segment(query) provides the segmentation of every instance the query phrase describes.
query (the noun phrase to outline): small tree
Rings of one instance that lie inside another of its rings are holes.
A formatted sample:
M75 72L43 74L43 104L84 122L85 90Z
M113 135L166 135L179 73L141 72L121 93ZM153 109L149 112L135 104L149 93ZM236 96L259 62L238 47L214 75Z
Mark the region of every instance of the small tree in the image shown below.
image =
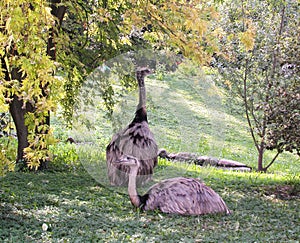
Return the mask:
M299 93L299 49L298 45L299 37L299 18L297 18L297 1L249 1L245 0L238 4L234 1L225 1L221 8L224 15L222 24L225 35L221 39L225 55L218 59L220 72L226 82L224 83L234 96L240 97L245 110L245 114L253 141L258 152L258 171L266 171L283 151L299 152L300 146L300 135L298 130L300 126L299 107L300 98ZM274 149L278 151L270 162L264 161L264 152L268 149Z

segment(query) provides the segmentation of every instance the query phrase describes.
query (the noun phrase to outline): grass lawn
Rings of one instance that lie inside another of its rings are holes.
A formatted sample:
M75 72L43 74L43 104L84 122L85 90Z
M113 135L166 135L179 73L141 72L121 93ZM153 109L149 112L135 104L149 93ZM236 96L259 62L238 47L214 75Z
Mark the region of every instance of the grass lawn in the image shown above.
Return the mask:
M206 183L215 189L223 198L232 211L231 215L184 216L168 215L157 212L139 212L133 209L126 194L121 193L100 184L84 171L64 173L11 173L1 180L1 219L0 238L2 242L89 242L93 241L106 242L212 242L296 242L300 240L300 218L299 179L289 178L276 175L264 175L253 173L226 172L205 167L205 175L209 169L211 174L205 178Z
M159 212L141 212L134 209L131 205L125 188L115 188L108 186L105 164L105 148L114 131L105 119L100 104L89 113L84 113L94 129L88 130L79 124L75 129L67 134L57 120L54 122L58 136L62 137L70 135L80 144L61 144L53 149L57 162L68 164L69 170L29 173L13 172L0 179L0 242L300 242L300 177L299 158L289 154L282 154L266 174L254 172L239 172L217 169L213 167L203 167L182 163L174 163L161 159L155 171L154 183L168 177L181 176L198 177L219 193L232 211L231 215L181 216L164 214ZM223 93L214 86L212 80L201 77L189 77L169 75L162 80L147 79L149 123L157 139L158 144L171 152L187 151L222 158L233 159L256 167L256 155L243 118L229 113ZM125 103L121 104L114 117L121 127L126 125L132 118L135 108L136 96L130 94ZM151 185L138 189L142 193ZM272 153L267 153L265 158L272 159Z

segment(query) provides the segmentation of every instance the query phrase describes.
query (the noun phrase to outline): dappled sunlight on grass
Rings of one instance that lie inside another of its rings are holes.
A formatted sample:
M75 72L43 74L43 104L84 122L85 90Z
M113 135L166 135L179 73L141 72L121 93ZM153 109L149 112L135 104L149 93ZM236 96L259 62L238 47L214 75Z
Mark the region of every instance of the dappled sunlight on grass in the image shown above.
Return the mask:
M160 181L159 174L169 172L170 177L185 171L184 175L198 177L222 196L232 212L230 216L221 215L189 216L167 215L156 211L152 212L143 212L133 209L125 189L124 193L115 191L113 187L104 187L95 180L85 171L62 173L12 173L1 179L1 223L5 230L0 233L0 240L5 241L21 242L28 241L41 241L47 236L48 241L56 242L61 241L140 241L147 242L152 241L159 242L173 240L177 242L182 241L224 241L228 242L275 241L297 240L300 225L298 216L300 201L299 196L284 200L272 195L266 186L276 189L276 185L292 185L291 182L299 184L299 176L290 181L285 176L276 174L265 174L253 172L239 172L223 170L212 167L201 167L189 164L174 163L160 159L155 182ZM41 228L44 223L48 226L46 232ZM139 190L144 191L148 185Z

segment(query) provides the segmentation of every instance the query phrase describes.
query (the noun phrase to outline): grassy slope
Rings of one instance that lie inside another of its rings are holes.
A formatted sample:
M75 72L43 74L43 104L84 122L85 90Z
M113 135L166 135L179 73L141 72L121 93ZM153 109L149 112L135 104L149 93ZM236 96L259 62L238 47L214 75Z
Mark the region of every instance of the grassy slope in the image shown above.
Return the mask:
M71 135L79 141L87 141L97 137L95 145L88 145L79 153L85 169L67 173L12 173L1 179L0 230L0 241L9 242L88 242L93 241L108 242L196 242L200 241L211 242L268 242L296 242L300 240L300 209L299 188L300 178L297 158L287 154L280 157L268 174L246 173L219 170L214 168L202 168L185 164L174 164L160 159L155 176L155 181L179 175L199 177L220 194L233 212L231 216L217 215L194 217L188 217L165 215L158 212L138 212L133 210L124 189L115 189L107 186L105 174L104 149L111 136L112 131L101 115L91 111L91 120L98 129L89 132L82 127ZM233 116L223 108L222 96L209 79L205 81L200 77L185 78L179 75L177 79L169 76L162 81L148 79L148 100L149 122L160 146L172 152L189 151L201 154L237 160L256 167L256 156L244 122L241 118ZM122 126L131 120L136 100L129 97L120 112ZM42 229L44 223L49 227L46 231ZM139 190L144 191L146 187Z

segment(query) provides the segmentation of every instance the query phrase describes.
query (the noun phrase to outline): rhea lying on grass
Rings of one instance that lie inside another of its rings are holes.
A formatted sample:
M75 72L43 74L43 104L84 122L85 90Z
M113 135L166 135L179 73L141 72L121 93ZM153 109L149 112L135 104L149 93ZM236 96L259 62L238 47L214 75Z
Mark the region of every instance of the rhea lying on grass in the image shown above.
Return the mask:
M230 211L221 197L209 187L195 178L190 178L178 177L164 180L152 186L144 196L138 195L136 187L136 178L140 164L139 160L136 158L128 155L124 155L119 159L113 163L127 165L130 169L128 187L128 191L131 202L134 206L143 210L155 210L157 209L165 213L188 215L197 215L219 213L223 213L230 214Z

